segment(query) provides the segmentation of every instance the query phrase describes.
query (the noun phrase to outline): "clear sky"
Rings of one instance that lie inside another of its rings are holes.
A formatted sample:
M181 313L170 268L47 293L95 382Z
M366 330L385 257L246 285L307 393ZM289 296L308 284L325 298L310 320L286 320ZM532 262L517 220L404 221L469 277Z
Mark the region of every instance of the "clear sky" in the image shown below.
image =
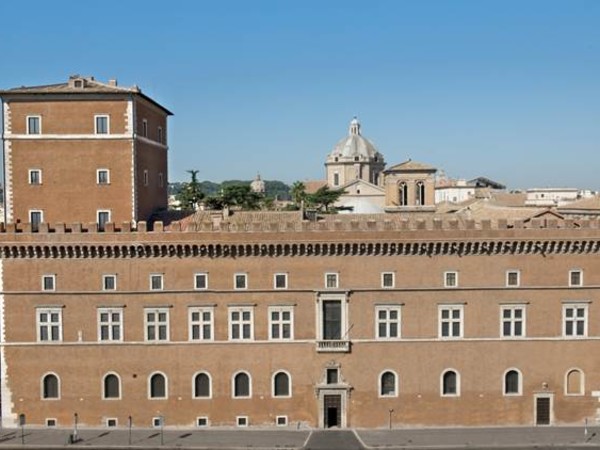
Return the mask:
M338 1L334 0L270 1L111 1L94 2L1 0L0 5L0 88L63 82L72 74L92 75L101 81L116 77L121 85L136 85L176 114L170 121L170 182L187 179L186 169L199 169L200 180L252 179L259 171L264 179L299 180L324 178L324 160L337 141L347 134L349 122L355 114L361 122L363 135L373 141L390 165L412 158L442 169L450 176L464 178L486 176L514 188L567 186L600 190L600 0L501 0Z

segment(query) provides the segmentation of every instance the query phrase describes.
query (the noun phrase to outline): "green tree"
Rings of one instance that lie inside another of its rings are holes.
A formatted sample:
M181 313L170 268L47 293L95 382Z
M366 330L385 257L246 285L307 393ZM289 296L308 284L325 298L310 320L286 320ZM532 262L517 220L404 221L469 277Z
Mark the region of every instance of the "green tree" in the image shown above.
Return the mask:
M198 203L204 198L204 194L201 188L201 186L197 179L198 170L190 170L186 171L191 175L191 182L182 183L180 190L176 197L176 199L180 202L182 209L194 210L197 209Z
M306 187L304 183L300 181L295 181L292 185L290 193L291 193L292 200L298 207L301 205L302 201L306 199L307 194L306 193Z
M233 184L223 187L221 197L223 204L227 206L237 206L244 210L255 210L260 209L261 196L258 194L252 191L250 185L244 184Z
M331 189L327 186L322 186L324 187L319 188L315 193L306 195L306 199L309 205L318 209L324 212L336 212L341 209L347 209L345 208L332 208L332 206L335 202L339 200L340 196L347 192L342 189Z

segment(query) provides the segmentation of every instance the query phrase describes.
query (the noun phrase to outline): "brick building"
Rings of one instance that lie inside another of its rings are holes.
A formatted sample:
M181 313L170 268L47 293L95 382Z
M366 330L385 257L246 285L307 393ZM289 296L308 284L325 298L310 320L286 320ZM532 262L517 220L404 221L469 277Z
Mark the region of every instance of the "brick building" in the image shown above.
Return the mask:
M600 224L598 220L566 220L558 217L471 219L445 212L411 210L393 214L323 216L309 221L299 212L198 212L182 219L131 223L149 213L115 213L101 228L89 218L100 208L91 198L67 211L53 204L51 195L46 197L44 221L33 229L26 219L33 197L26 194L28 183L12 181L12 216L0 234L0 319L1 329L0 365L3 425L13 425L21 412L31 424L69 427L76 412L81 424L92 426L125 426L130 415L137 427L157 425L162 417L166 426L264 426L357 427L483 425L579 424L599 417L600 371L596 354L600 340L600 260ZM5 153L12 152L11 179L24 178L29 166L16 162L20 143L6 134ZM5 127L19 128L34 113L25 108L17 116L5 90ZM27 107L51 116L54 110L40 101ZM166 118L168 111L134 92L134 100L152 105ZM91 174L105 163L91 159L81 163ZM113 141L88 139L98 154ZM162 206L162 190L156 199L148 195L148 205ZM114 199L136 206L131 194ZM111 165L111 181L119 168Z

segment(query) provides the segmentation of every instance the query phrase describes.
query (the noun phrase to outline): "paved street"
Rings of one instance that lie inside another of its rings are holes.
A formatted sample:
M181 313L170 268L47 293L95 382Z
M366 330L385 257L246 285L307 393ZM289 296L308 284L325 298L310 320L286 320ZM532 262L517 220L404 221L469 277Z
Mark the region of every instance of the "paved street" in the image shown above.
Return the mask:
M600 427L591 427L585 435L583 427L533 427L501 428L490 428L398 429L388 430L290 430L273 429L265 430L213 429L200 430L196 429L166 430L162 433L157 429L134 429L130 435L126 429L83 429L78 432L79 442L69 445L70 429L26 429L23 446L20 429L3 429L0 433L0 450L24 448L65 448L82 447L90 449L117 449L132 448L155 449L204 449L227 450L249 449L256 450L293 450L297 449L314 450L381 450L414 449L422 450L435 449L518 449L522 448L541 449L600 448Z

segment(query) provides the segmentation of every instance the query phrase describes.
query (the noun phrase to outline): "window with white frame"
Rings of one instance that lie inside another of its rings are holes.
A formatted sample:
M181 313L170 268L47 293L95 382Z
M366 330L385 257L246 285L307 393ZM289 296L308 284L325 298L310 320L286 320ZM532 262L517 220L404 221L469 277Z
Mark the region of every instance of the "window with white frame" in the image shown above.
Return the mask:
M398 339L401 335L401 307L398 305L381 305L375 307L376 323L376 335L378 339Z
M193 383L193 398L211 398L212 394L211 391L211 378L209 374L205 372L199 372L194 376Z
M283 371L279 371L273 375L272 384L272 397L283 397L288 398L292 396L291 387L291 380L290 376L287 372Z
M287 426L288 424L288 416L284 415L279 415L277 416L276 417L276 421L275 421L277 426Z
M208 289L208 273L204 272L199 272L194 275L194 289L199 290L204 290Z
M503 382L503 394L507 396L517 396L522 394L522 379L521 375L519 371L515 369L510 369L505 372Z
M95 115L95 134L109 134L110 132L109 116L107 115Z
M448 272L444 272L444 287L450 288L457 287L458 285L458 272L454 271L446 271Z
M440 338L461 338L463 335L463 305L439 305L439 334Z
M117 342L122 341L123 313L123 308L98 308L98 340L106 342Z
M383 272L381 275L381 284L382 288L393 288L395 284L395 274L392 272Z
M397 390L397 376L393 371L387 370L380 375L379 380L379 397L395 397L398 395Z
M32 231L35 232L39 231L39 227L43 222L43 211L39 210L30 210L29 213L29 219Z
M150 290L156 291L159 290L163 290L163 274L151 274L149 279L150 281Z
M103 399L121 399L121 381L119 376L115 373L109 373L104 376L103 382Z
M40 342L57 342L62 341L62 308L58 307L51 308L38 308L36 311L37 320L38 340Z
M568 370L565 376L565 395L585 395L584 374L580 369L575 368Z
M97 184L102 185L106 185L110 184L110 173L109 169L101 168L102 169L97 169Z
M56 275L52 274L42 275L42 290L45 291L55 291L56 289Z
M232 381L232 393L234 398L248 398L252 397L252 386L251 379L249 374L245 372L238 372L233 376Z
M47 400L51 399L55 400L60 398L60 381L57 375L53 373L48 373L43 376L41 385L42 391L41 395L42 399Z
M98 231L105 231L106 225L108 223L110 223L111 219L111 212L108 210L98 210L97 213L97 223Z
M569 273L569 286L574 287L584 286L583 285L583 273L580 269L576 269L574 270L570 270Z
M253 331L253 309L252 305L247 307L229 307L229 340L251 340L254 338Z
M238 290L242 290L247 289L248 286L247 281L247 274L245 273L238 273L234 274L234 289Z
M113 291L117 289L117 276L114 274L107 274L102 276L102 289L105 291Z
M288 285L288 274L286 273L277 273L275 274L274 275L274 289L287 289Z
M42 183L42 170L40 169L29 169L28 174L28 181L30 185L41 185Z
M293 306L273 306L268 308L269 318L269 339L274 340L289 340L293 339Z
M213 335L214 325L214 307L189 307L189 340L195 341L212 340L214 339Z
M516 270L508 270L506 273L506 286L509 287L519 287L520 285L520 271Z
M501 336L506 338L511 337L524 337L526 334L526 310L524 305L503 305L501 308Z
M166 399L168 396L168 382L167 378L164 374L160 373L154 373L149 377L148 382L148 397L151 399ZM163 421L163 417L161 416L159 421L158 426L164 425Z
M340 274L331 272L325 274L325 287L328 288L338 288L339 286L339 275Z
M319 323L318 338L321 340L347 340L349 331L347 320L348 316L347 307L347 302L345 298L338 295L329 295L325 294L320 296L318 302L318 315L317 322Z
M583 337L587 336L587 316L588 304L565 304L563 307L563 337Z
M27 116L26 121L27 127L26 131L28 135L36 135L41 134L42 127L41 126L41 116L37 115L35 116Z
M460 396L460 377L457 371L451 370L447 370L442 374L441 381L441 396Z
M145 318L145 330L146 332L145 337L146 341L169 341L169 312L168 308L147 308L144 310Z

